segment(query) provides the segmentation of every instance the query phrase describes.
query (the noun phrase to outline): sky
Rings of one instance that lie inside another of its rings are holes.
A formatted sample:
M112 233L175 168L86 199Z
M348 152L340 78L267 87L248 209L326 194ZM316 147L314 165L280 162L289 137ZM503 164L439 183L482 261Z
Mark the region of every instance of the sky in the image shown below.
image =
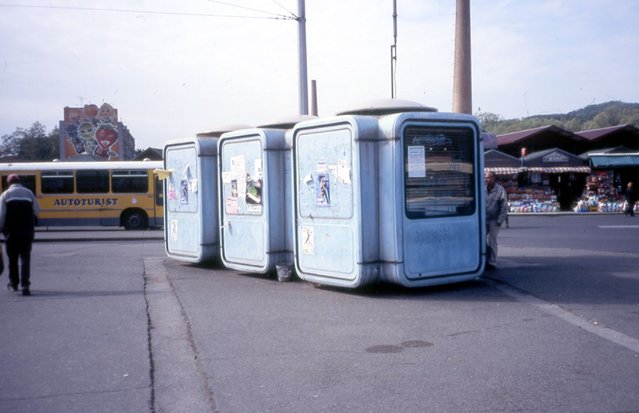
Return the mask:
M64 106L110 103L135 138L137 149L162 148L168 140L192 137L201 132L253 126L288 119L299 113L298 22L292 17L298 14L299 0L116 0L87 2L79 0L0 0L0 137L40 121L50 132L62 120ZM565 113L609 100L639 103L639 0L471 0L473 113L490 112L507 120L540 114ZM305 0L308 82L316 81L319 116L330 116L369 101L391 97L391 47L393 40L393 0ZM397 97L436 108L441 112L452 112L455 21L455 0L397 0Z

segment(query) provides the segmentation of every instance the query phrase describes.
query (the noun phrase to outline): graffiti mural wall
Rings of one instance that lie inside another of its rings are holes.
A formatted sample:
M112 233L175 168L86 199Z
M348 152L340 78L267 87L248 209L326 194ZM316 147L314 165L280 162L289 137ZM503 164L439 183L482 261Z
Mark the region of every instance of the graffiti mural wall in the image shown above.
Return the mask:
M118 120L117 110L107 103L103 103L100 107L91 104L78 108L64 107L64 120L60 122L60 133L61 137L60 148L61 159L66 160L92 158L96 160L108 160L115 161L132 159L132 155L135 149L134 140L127 128Z

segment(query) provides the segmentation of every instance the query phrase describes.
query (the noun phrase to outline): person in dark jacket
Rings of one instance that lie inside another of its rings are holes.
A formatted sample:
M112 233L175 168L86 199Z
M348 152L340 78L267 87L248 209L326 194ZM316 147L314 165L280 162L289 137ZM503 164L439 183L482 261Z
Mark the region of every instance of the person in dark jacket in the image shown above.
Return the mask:
M508 202L506 190L499 184L495 182L496 178L494 172L490 171L485 171L486 195L486 218L487 240L487 245L486 270L493 270L496 266L498 251L498 236L499 230L503 223L506 222L508 214Z
M0 197L0 228L5 237L6 249L9 260L9 275L10 281L7 287L11 291L17 291L19 283L22 288L22 293L26 296L30 295L30 258L34 233L34 229L39 211L39 205L34 195L29 189L22 186L20 177L14 173L7 177L7 182L10 186Z
M625 199L627 204L624 213L634 218L634 205L637 200L637 195L634 189L633 182L628 182L627 187L625 193Z

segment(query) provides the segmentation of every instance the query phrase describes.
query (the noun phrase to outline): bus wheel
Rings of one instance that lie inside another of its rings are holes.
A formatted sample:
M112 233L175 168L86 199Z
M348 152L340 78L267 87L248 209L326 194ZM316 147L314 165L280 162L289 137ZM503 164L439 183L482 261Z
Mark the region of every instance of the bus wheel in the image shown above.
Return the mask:
M147 217L145 213L141 211L127 211L123 216L123 225L126 230L140 230L148 228L148 221Z

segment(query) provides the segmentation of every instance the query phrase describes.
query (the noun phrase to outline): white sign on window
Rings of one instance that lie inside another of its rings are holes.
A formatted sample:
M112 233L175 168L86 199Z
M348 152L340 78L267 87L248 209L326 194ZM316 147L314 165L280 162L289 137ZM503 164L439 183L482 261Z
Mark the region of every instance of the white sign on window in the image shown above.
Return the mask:
M409 178L422 178L426 176L425 159L425 150L424 146L408 146L407 161L407 170Z

